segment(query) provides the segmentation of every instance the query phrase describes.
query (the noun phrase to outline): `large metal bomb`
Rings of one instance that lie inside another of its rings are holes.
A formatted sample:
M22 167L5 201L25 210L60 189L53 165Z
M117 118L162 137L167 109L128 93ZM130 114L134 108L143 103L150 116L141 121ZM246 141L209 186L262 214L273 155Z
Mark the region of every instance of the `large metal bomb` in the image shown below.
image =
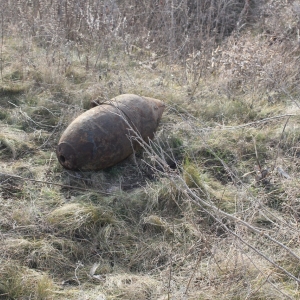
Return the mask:
M94 170L103 169L114 165L129 156L136 149L140 146L140 141L144 140L146 142L154 137L154 133L161 118L165 106L162 101L156 99L129 94L125 94L116 97L109 101L93 108L85 112L79 116L66 128L59 141L56 152L60 164L67 169L76 170Z

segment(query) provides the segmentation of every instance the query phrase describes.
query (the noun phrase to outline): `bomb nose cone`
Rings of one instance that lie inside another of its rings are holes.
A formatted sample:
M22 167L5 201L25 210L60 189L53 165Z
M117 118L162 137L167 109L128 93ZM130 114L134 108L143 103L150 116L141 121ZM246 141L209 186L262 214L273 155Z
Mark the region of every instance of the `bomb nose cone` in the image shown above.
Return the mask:
M153 98L147 97L143 97L145 98L149 101L153 103L154 103L153 110L154 108L154 116L156 117L157 125L160 120L164 111L166 106L163 101Z
M63 142L57 146L56 154L59 161L62 166L67 169L77 169L77 163L76 152L72 146L69 143Z
M158 100L157 101L156 103L158 108L158 112L159 120L160 120L164 111L166 106L162 101Z

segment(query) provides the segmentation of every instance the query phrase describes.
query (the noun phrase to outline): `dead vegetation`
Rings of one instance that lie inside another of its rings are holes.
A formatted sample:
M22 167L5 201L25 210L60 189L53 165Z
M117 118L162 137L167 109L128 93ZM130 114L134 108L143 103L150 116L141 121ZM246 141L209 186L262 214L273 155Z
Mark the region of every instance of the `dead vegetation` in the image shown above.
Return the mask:
M77 1L53 2L39 1L1 2L0 77L0 201L1 205L0 228L0 299L299 299L299 178L300 131L299 124L299 1L202 1L197 4L192 1L90 1L85 4ZM73 118L89 108L92 101L101 102L122 93L134 93L161 99L167 106L155 139L150 145L144 144L144 149L116 166L97 172L67 171L60 166L55 156L55 147L62 132Z

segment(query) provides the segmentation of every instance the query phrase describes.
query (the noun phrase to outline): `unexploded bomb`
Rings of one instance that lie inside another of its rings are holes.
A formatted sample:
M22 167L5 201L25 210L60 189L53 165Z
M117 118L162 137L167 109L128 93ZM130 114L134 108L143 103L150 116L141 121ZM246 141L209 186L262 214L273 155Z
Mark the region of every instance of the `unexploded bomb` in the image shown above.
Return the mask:
M154 133L161 118L165 106L163 102L156 99L129 94L125 94L116 97L109 101L93 108L85 112L79 116L66 128L59 141L56 152L59 161L64 168L74 170L94 170L103 169L112 166L128 157L140 144L137 140L140 138L146 142L154 137Z

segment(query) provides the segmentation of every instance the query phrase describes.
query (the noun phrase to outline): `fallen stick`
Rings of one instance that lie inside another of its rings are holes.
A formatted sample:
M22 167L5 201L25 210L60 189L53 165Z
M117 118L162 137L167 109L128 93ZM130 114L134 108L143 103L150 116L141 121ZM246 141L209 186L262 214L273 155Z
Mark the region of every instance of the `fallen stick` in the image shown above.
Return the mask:
M25 181L37 182L38 183L50 185L54 185L66 188L81 190L86 191L91 191L107 195L111 195L111 193L105 192L98 190L85 188L68 185L52 182L51 182L40 180L33 179L16 175L0 172L0 175L18 179Z

